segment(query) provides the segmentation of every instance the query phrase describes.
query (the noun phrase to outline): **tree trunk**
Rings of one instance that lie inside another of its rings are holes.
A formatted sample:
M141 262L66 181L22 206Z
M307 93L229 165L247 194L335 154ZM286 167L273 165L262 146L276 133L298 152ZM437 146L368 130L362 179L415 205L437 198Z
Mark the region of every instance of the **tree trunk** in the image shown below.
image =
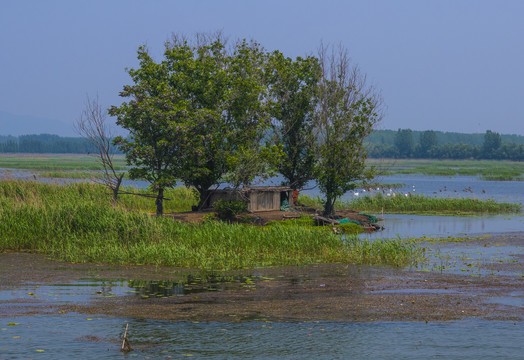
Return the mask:
M116 183L112 190L113 191L113 195L112 206L114 207L116 204L120 186L122 182L123 176L124 178L124 173L123 173L116 179Z
M163 197L164 189L165 188L159 188L158 190L158 194L155 202L156 206L156 215L161 217L163 214L163 201L164 195Z
M208 198L210 195L209 187L205 189L197 189L199 192L200 199L199 200L198 206L198 210L202 210L205 206L208 200Z
M330 194L327 194L326 199L326 201L324 207L323 216L328 217L332 215L334 215L335 211L334 210L334 205L336 198L332 198L334 197Z

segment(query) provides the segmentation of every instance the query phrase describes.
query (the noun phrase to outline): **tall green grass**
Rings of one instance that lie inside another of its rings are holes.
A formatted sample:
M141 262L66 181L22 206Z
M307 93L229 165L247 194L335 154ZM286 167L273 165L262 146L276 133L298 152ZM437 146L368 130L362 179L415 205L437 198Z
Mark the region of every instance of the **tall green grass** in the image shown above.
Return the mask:
M397 213L404 213L428 215L433 214L459 215L478 214L487 213L492 214L517 213L521 211L521 205L516 203L498 202L490 199L484 200L473 198L436 198L428 196L415 194L408 194L396 193L390 196L385 196L381 193L378 193L374 196L367 195L356 197L350 200L340 201L335 202L335 210L350 210L374 212ZM305 195L301 195L298 201L302 204L320 209L323 207L323 200L319 197L313 198Z
M433 213L464 214L491 213L489 214L504 213L517 213L521 211L521 206L515 203L499 202L489 199L485 200L481 200L474 198L436 198L423 195L413 194L406 196L402 194L394 194L397 196L384 196L381 192L372 197L368 195L355 198L347 205L355 210L378 212L383 211L389 213L412 213L429 214Z
M81 183L63 185L16 181L0 181L0 251L30 251L48 254L55 259L72 262L98 262L120 264L147 264L216 270L221 270L264 266L338 262L343 263L406 265L412 263L420 254L420 250L415 246L395 241L379 241L372 243L351 237L346 240L329 232L315 230L305 226L276 225L268 227L258 227L240 224L234 225L212 221L197 225L183 224L166 217L160 218L142 212L144 205L141 200L112 207L110 197L101 185ZM188 190L175 190L187 195Z
M467 176L477 176L484 180L513 181L523 180L524 168L524 162L481 160L483 161L474 160L404 160L388 161L368 160L368 163L377 167L381 175L400 174L420 174L434 176L454 176L458 175Z

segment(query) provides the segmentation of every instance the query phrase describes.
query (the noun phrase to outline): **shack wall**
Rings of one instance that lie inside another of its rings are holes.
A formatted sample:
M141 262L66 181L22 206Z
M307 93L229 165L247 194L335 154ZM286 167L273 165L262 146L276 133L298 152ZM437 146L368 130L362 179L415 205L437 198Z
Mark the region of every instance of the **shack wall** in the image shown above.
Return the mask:
M252 188L244 192L244 196L240 196L228 190L217 190L212 192L206 205L208 207L212 207L214 202L223 199L227 200L238 199L244 199L247 201L248 211L254 212L261 211L269 211L280 210L281 204L281 193L285 193L285 197L288 198L290 205L292 204L292 192L289 188L281 187L267 187L263 188Z
M252 191L249 196L248 211L265 211L280 210L280 191Z

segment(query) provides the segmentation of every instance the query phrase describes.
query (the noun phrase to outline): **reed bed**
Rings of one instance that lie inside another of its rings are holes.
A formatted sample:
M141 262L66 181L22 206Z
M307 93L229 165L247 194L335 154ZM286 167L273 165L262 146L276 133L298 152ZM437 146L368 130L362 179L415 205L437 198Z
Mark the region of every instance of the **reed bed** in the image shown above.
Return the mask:
M410 264L420 256L421 252L416 246L398 241L379 241L371 243L354 237L343 238L329 232L320 231L298 224L275 225L268 227L258 227L241 224L229 224L213 221L198 225L182 224L167 217L161 218L144 213L144 200L122 201L116 208L110 205L111 200L103 186L89 183L72 183L64 185L9 180L0 182L0 251L29 251L48 254L54 259L71 262L97 262L119 264L149 264L213 270L225 270L263 266L331 263L386 264L396 266L404 266ZM181 197L190 196L191 190L175 190Z
M388 161L369 160L368 163L374 165L378 168L381 175L402 174L421 174L431 176L477 176L484 180L507 181L517 181L524 180L523 176L524 172L524 166L523 162L483 160L485 161L471 160L464 160L460 161L450 160L406 160Z
M372 197L368 195L355 198L346 205L360 211L371 211L378 212L383 211L389 213L417 213L422 214L443 213L460 215L463 214L469 214L488 213L492 214L501 213L517 213L521 211L521 206L515 203L499 202L489 199L485 200L481 200L474 198L438 198L415 194L410 194L406 195L398 193L393 196L384 196L381 192Z
M518 213L522 210L521 205L516 203L498 202L490 199L484 200L473 198L439 198L416 194L411 194L393 193L388 196L384 196L381 192L373 196L368 195L356 197L350 200L338 201L335 204L335 210L353 210L366 212L403 213L427 215L433 214L456 215L464 215L488 213L493 214ZM299 198L299 203L319 209L323 208L323 200L319 197L314 198L303 195Z

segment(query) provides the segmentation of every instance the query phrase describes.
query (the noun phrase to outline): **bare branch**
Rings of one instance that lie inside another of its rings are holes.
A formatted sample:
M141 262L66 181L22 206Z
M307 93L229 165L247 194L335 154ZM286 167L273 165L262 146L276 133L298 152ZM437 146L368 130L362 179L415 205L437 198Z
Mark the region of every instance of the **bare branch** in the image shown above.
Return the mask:
M91 98L87 95L85 106L79 119L75 122L74 127L75 131L93 145L97 152L95 155L100 163L103 167L105 175L102 182L112 190L113 194L113 204L115 204L117 199L118 191L122 181L124 174L116 171L113 161L114 153L114 149L111 145L112 134L107 122L106 110L103 110L99 102L98 93L95 98Z

